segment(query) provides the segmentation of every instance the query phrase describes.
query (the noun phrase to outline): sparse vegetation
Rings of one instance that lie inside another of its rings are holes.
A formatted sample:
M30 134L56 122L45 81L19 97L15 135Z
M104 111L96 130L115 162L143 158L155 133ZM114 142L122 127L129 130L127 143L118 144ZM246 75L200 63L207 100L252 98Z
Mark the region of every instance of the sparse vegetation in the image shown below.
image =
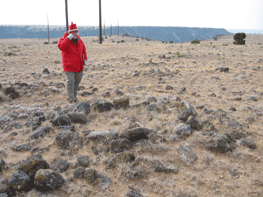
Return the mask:
M200 44L200 40L197 39L192 41L191 40L191 44Z

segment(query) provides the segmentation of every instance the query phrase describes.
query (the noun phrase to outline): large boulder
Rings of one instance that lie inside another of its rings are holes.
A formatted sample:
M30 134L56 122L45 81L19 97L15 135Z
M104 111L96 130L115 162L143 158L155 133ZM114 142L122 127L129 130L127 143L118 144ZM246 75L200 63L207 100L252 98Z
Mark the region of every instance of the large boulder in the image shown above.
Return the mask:
M83 140L80 136L79 138L79 134L68 130L64 131L60 131L56 136L56 141L59 148L60 149L75 150L83 147Z
M27 190L29 186L30 178L24 171L20 170L19 170L15 172L10 179L9 182L10 187L15 190L19 190L24 191L22 190Z
M50 167L48 163L42 158L42 156L37 154L27 159L26 161L19 165L18 170L22 170L23 171L32 179L34 177L36 172L40 169L49 169Z
M34 184L39 187L43 190L53 190L58 188L62 186L65 181L63 177L58 173L52 170L48 169L41 169L36 172L34 180Z

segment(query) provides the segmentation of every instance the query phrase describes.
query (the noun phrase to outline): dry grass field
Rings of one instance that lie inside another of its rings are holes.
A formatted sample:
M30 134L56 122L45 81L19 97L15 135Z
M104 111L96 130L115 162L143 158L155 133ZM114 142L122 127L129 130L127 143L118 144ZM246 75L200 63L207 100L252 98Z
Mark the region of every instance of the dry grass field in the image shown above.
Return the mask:
M84 74L78 94L78 100L92 105L98 98L110 102L123 97L129 98L130 108L100 112L92 110L86 116L88 124L71 123L75 126L75 132L84 139L83 147L69 154L62 154L56 143L56 134L60 131L47 119L40 126L50 126L52 131L43 138L28 140L33 130L25 125L32 116L23 118L23 114L35 109L41 109L45 116L70 111L76 104L69 104L66 99L66 88L61 85L52 91L53 84L66 83L61 64L61 53L56 44L44 44L44 39L0 39L0 119L13 119L0 122L0 159L4 160L8 168L0 172L0 179L5 178L10 179L19 164L33 155L32 151L17 152L11 148L24 143L36 148L49 148L40 155L51 165L60 160L65 160L71 164L67 171L60 173L66 181L60 188L44 194L36 190L17 193L17 196L102 196L125 197L131 189L146 197L173 196L220 196L232 197L263 196L263 70L263 35L247 35L245 46L233 45L233 35L225 35L216 40L204 40L200 44L182 43L164 43L157 41L151 41L114 35L106 38L102 45L98 44L95 37L83 37L89 59ZM107 164L115 154L111 152L105 154L101 151L97 156L92 149L93 145L99 150L109 144L93 142L84 136L84 131L111 131L119 133L129 128L130 124L135 122L142 127L155 130L159 137L155 140L142 140L135 142L130 150L135 156L135 162L119 162L115 168L107 169ZM195 117L200 124L209 120L214 129L208 129L194 130L190 136L183 138L174 135L175 127L184 122L177 117L181 112L178 106L181 101L189 102L197 113ZM222 134L233 130L247 134L245 138L255 142L256 149L241 144L239 139L233 139L236 149L223 153L215 152L207 149L203 143L218 133ZM103 187L98 184L90 183L84 179L72 178L72 172L78 167L77 160L78 156L89 156L89 167L110 178L112 183ZM155 97L164 108L159 112L149 110L148 106L131 107L146 100L150 97ZM198 157L195 161L188 163L180 156L180 146L190 147ZM177 167L179 172L159 172L151 167L161 163L168 163ZM4 89L13 86L20 96L14 100L4 93ZM239 126L234 128L229 126L228 122L236 122ZM46 67L51 74L42 73ZM220 68L230 68L225 72L221 72ZM106 92L110 93L108 97L102 96ZM51 38L51 43L59 40ZM30 90L26 85L32 85ZM222 116L215 116L222 113Z

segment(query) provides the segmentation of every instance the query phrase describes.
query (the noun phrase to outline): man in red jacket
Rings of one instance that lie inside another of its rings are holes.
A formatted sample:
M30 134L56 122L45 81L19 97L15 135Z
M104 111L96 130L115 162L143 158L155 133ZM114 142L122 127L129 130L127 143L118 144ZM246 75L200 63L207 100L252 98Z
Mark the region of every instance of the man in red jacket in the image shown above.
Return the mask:
M84 66L87 62L87 55L85 46L83 42L79 36L79 32L76 25L71 22L71 24L69 28L69 31L65 32L64 36L59 40L58 45L59 48L62 52L62 60L63 70L67 78L67 94L68 98L67 98L70 103L77 102L77 91L83 75Z

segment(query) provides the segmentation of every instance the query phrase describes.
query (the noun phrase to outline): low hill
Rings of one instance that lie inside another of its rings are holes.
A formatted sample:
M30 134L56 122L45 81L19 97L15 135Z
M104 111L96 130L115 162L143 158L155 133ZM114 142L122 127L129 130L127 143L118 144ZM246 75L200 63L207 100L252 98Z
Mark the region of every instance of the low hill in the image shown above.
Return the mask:
M172 41L176 43L180 42L191 41L196 39L203 40L210 39L218 35L227 34L231 33L224 29L204 28L199 28L177 27L165 27L147 26L127 27L123 26L121 27L106 27L103 31L103 35L106 36L114 34L119 34L132 35L136 37L142 37L154 40L165 41L169 42ZM0 38L48 38L48 30L47 26L0 26ZM99 31L98 27L79 27L81 36L99 36ZM65 26L50 26L50 38L58 38L64 35L65 30Z

